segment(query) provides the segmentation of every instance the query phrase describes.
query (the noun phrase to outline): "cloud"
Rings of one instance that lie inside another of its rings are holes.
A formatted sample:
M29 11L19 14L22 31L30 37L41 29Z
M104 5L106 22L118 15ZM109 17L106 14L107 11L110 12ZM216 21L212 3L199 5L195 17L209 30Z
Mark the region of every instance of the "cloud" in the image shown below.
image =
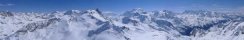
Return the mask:
M218 10L222 12L235 12L240 13L244 13L244 6L240 7L234 8L220 8L216 10Z
M244 10L244 5L243 7L239 7L239 10Z
M0 6L12 6L16 4L6 3L7 4L0 3Z
M243 7L240 7L236 10L242 13L244 13L244 5Z

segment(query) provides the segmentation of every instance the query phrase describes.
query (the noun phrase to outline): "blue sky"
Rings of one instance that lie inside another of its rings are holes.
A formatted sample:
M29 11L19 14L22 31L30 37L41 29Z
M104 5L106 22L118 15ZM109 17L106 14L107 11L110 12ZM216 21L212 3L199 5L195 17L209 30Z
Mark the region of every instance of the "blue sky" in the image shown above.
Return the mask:
M156 10L170 10L175 11L192 10L199 10L197 9L206 10L229 10L240 9L244 9L244 0L0 0L0 11L4 11L9 10L7 11L25 12L47 12L56 11L73 10L71 9L82 10L93 9L98 8L105 11L122 12L136 8L141 8L145 10L151 11Z

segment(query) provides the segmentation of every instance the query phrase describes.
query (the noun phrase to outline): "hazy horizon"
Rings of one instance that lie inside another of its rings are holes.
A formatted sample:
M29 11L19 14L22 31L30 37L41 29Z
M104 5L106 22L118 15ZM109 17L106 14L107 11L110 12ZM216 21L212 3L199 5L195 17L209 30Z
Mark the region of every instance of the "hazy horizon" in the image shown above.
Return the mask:
M159 10L167 10L179 12L186 10L206 10L223 11L239 11L244 9L244 1L242 0L207 0L172 0L137 0L1 0L0 3L0 11L6 11L23 12L49 12L56 11L73 10L85 10L99 8L100 10L107 11L118 12L122 12L136 8L141 8L148 11Z

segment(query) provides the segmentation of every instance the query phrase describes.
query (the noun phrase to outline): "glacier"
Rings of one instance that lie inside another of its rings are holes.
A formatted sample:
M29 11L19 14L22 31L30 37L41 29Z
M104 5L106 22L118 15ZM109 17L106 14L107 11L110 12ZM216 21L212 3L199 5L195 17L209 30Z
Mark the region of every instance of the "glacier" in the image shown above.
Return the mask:
M117 13L113 13L117 15L108 15L102 11L98 9L82 10L56 11L55 11L51 13L36 13L32 12L28 13L24 12L18 12L0 11L0 40L243 40L244 38L244 13L221 12L210 11L206 10L185 10L184 12L180 13L175 12L167 10L157 11L146 11L140 8L136 9L133 9L125 12L121 14Z

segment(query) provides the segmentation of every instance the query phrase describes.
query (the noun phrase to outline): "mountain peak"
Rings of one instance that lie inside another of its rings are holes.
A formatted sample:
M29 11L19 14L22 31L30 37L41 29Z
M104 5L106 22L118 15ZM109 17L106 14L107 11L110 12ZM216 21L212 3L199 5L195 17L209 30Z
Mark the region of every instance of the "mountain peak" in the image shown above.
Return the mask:
M136 8L134 9L133 9L129 12L137 13L141 13L146 12L141 8Z
M15 16L11 13L13 12L5 11L0 11L0 15L3 16L7 17L10 16Z
M69 10L65 12L64 15L71 15L75 13L80 13L82 11L76 10Z
M84 13L87 13L91 16L95 18L104 22L105 21L106 21L105 17L101 14L103 13L97 9L95 10L88 10Z

